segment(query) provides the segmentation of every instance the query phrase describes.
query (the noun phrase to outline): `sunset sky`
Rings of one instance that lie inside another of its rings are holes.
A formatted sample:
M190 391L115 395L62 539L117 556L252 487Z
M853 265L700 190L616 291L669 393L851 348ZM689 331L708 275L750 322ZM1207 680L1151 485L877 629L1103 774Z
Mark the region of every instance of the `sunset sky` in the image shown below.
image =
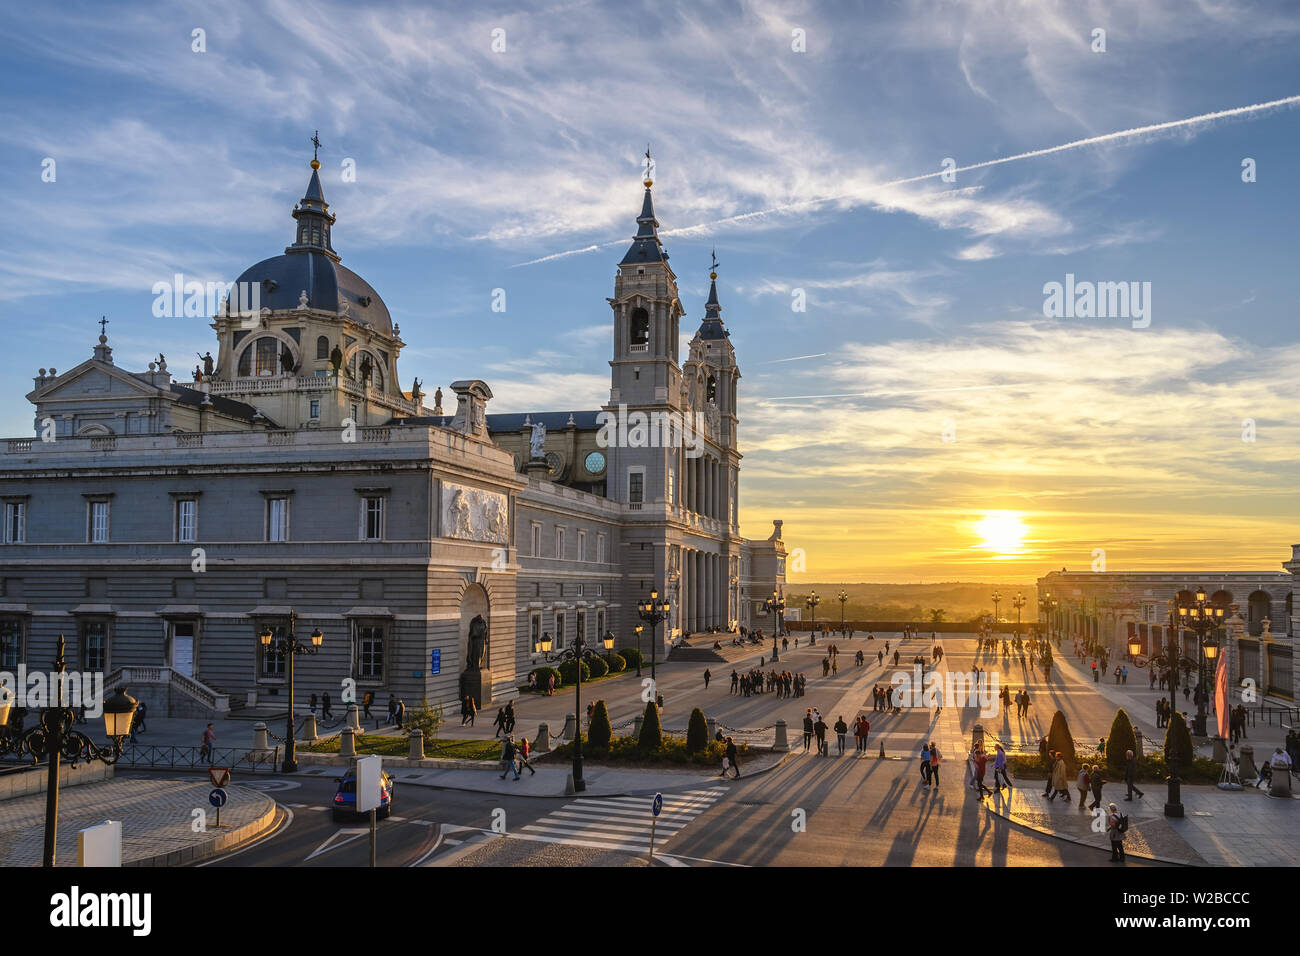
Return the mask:
M683 346L703 315L710 250L718 250L720 299L741 369L742 533L763 539L781 517L787 546L802 548L807 581L1029 580L1054 568L1088 569L1103 548L1107 569L1278 569L1300 537L1298 250L1300 111L1294 102L957 173L955 182L917 177L1112 133L1300 96L1300 12L1249 3L917 2L877 4L694 3L557 3L520 12L493 2L433 11L423 4L281 2L112 7L89 3L0 22L0 201L8 214L0 245L0 300L7 336L0 367L0 428L8 436L33 434L26 394L38 367L71 368L88 357L104 313L118 364L140 371L161 349L180 372L214 344L206 319L154 319L152 285L173 275L226 281L288 244L317 128L337 251L382 294L408 345L399 362L402 386L480 377L493 387L492 412L596 408L608 399L612 279L640 207L641 157L649 141L656 160L655 206L686 309ZM1135 328L1129 318L1046 318L1044 284L1081 281L1151 283L1150 327ZM491 312L492 289L506 289L507 312ZM57 160L57 182L41 182L44 158ZM355 160L356 182L342 181L343 160ZM1258 181L1242 182L1247 157Z

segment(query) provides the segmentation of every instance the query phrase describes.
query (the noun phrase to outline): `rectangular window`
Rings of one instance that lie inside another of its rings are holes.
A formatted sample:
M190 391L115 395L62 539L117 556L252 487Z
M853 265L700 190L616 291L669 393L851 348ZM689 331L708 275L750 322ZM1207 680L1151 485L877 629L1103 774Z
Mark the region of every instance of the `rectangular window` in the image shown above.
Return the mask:
M310 419L320 419L320 400L310 400ZM318 375L323 374L323 370L318 370Z
M90 530L89 539L91 543L105 543L109 541L109 501L92 501L89 505L90 514L89 518Z
M597 534L597 562L602 564L606 562L606 536L603 534Z
M4 531L4 542L8 544L25 543L25 514L26 506L24 502L11 502L5 504Z
M577 550L576 559L579 561L586 561L586 532L580 529L577 533Z
M585 642L587 638L586 631L586 614L585 610L580 609L576 611L575 623L576 633L576 640Z
M350 407L351 413L351 417L354 423L359 423L359 412L357 403L352 403Z
M598 640L602 638L606 630L605 623L605 610L602 608L598 608L596 614L596 628Z
M580 597L584 596L585 590L585 585L580 583L576 585L576 596Z
M565 635L566 623L565 614L561 612L556 612L555 617L555 633L553 637L555 649L560 649L564 647L565 643Z
M565 529L558 526L555 530L555 556L557 559L565 557Z
M603 596L603 584L598 583L596 586L596 596L599 597Z
M289 528L289 498L268 498L267 503L267 535L266 540L270 542L284 542L288 540Z
M13 673L17 669L22 650L22 620L18 618L2 618L0 622L0 669Z
M107 669L108 647L107 622L102 621L86 621L81 625L81 653L83 669L89 671L103 671Z
M358 624L356 630L356 678L362 681L382 681L384 661L384 626L380 624Z
M538 653L541 636L541 612L531 612L529 616L529 627L530 645L534 653Z
M197 501L192 499L181 499L176 502L176 542L193 542L197 540Z
M639 471L629 473L629 490L628 499L630 503L639 504L643 502L644 494L644 473Z
M383 511L384 499L380 497L365 497L363 501L363 539L371 541L383 540Z
M259 663L259 677L263 679L281 679L285 676L286 666L284 654L275 647L287 637L287 622L282 619L276 620L265 620L258 622L256 634L259 635L264 628L269 627L273 635L270 648L261 645L260 636L255 637Z
M668 473L668 484L667 493L668 503L670 506L675 504L676 481L675 469L669 468Z
M542 527L540 523L533 522L531 526L531 542L532 554L535 558L541 556Z

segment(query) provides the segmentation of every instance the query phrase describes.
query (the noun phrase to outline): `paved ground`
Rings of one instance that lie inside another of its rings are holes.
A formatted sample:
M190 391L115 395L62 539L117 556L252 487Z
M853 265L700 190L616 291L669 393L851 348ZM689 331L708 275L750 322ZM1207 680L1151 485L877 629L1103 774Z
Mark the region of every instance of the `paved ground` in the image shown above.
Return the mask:
M200 848L220 835L213 827L194 832L195 810L201 810L207 823L215 825L216 813L207 801L211 786L205 776L200 779L123 779L62 789L59 794L59 827L56 848L56 865L76 866L78 831L110 819L123 822L122 855L124 863ZM44 794L0 802L0 866L36 866L42 862L46 800ZM226 832L253 824L274 809L270 798L238 786L229 788L230 801L222 810L221 823Z

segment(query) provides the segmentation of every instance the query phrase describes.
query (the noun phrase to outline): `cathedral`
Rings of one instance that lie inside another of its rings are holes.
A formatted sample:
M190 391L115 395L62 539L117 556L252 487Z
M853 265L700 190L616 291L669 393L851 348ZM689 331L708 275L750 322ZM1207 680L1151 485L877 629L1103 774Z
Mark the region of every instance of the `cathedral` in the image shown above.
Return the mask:
M637 604L656 590L671 603L670 619L652 635L660 658L685 634L763 625L762 602L785 589L785 553L779 519L764 541L739 535L739 367L719 297L715 262L703 315L684 362L678 360L679 325L686 315L654 212L653 183L647 176L635 233L614 274L610 396L601 408L492 413L490 383L469 377L426 391L415 376L408 391L400 386L401 333L376 289L341 264L315 158L306 192L292 211L293 239L282 253L249 266L229 287L211 319L218 353L176 378L162 353L144 372L117 367L104 321L90 358L66 372L42 368L33 380L34 436L0 441L0 488L5 520L0 565L0 670L50 664L58 636L67 637L69 669L100 671L167 716L199 716L285 707L287 662L258 635L322 632L319 650L296 661L297 693L332 693L351 679L358 692L449 707L468 693L484 705L510 699L540 662L544 635L559 650L612 633L617 648L639 645L648 657L652 633L637 634Z

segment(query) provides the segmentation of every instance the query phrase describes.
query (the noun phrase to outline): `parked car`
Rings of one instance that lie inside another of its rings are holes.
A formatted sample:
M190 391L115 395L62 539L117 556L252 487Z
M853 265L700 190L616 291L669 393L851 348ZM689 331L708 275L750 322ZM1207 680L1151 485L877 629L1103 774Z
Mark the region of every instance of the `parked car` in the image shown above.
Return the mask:
M355 768L351 768L342 776L337 779L337 787L332 806L333 817L336 821L351 816L359 815L356 809L356 792L357 780ZM393 793L393 782L387 771L381 771L381 784L380 805L377 811L378 818L387 818L391 812Z

